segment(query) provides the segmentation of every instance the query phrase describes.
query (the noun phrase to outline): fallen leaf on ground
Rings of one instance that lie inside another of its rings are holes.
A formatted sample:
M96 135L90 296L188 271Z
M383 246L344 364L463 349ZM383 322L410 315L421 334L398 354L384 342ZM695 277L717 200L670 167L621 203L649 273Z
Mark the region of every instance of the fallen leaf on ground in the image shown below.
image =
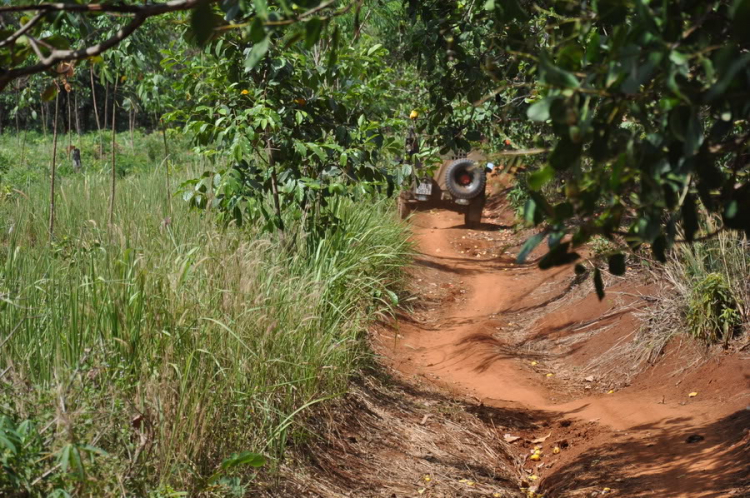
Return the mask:
M534 453L534 454L530 456L530 460L534 461L538 461L541 460L541 455L537 453Z
M698 394L698 392L690 392L688 396L692 398L692 397L696 397Z
M532 361L531 363L530 361L531 366L535 366L539 363L536 361Z
M551 377L555 374L551 373L547 373L546 375L547 377Z
M553 450L553 454L559 454L561 452L560 448L556 446Z
M594 376L589 376L584 379L584 380L588 382L593 382L595 380Z
M613 394L614 392L614 390L610 390L606 393L609 394Z
M532 444L542 443L546 441L551 435L552 434L551 432L546 436L537 438L531 441Z
M506 433L503 437L506 442L511 443L516 441L520 439L520 437L518 436L514 436L508 433Z

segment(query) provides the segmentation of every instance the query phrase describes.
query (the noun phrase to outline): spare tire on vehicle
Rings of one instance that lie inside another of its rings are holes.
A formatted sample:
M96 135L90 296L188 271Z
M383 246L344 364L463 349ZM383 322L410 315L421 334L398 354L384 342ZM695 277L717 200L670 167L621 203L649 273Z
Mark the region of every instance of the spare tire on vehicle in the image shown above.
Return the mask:
M453 197L460 199L472 199L485 192L486 175L483 169L473 161L469 159L459 159L450 164L446 169L445 178L446 187Z

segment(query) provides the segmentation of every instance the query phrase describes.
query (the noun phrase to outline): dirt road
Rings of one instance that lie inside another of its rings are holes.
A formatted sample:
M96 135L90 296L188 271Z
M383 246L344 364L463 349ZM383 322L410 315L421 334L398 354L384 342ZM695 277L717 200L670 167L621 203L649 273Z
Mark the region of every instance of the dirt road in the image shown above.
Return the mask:
M627 339L636 326L628 305L638 308L637 298L615 307L616 291L601 304L585 289L572 296L570 267L542 272L533 265L515 265L513 256L503 251L517 245L513 231L499 223L485 225L482 230L463 230L459 214L436 211L417 214L412 221L420 251L415 277L420 296L414 313L402 317L396 327L382 332L376 343L384 362L410 382L429 383L458 398L473 400L479 406L493 407L493 421L524 460L521 478L525 486L548 497L597 495L695 497L747 496L750 482L750 410L748 358L736 355L709 361L679 375L658 367L640 374L620 390L586 386L573 374L580 369L580 355L596 356L613 346L595 334L597 329L608 330L611 341ZM587 340L570 343L561 331L587 328ZM536 446L542 450L538 462L529 458ZM585 351L599 340L599 351Z

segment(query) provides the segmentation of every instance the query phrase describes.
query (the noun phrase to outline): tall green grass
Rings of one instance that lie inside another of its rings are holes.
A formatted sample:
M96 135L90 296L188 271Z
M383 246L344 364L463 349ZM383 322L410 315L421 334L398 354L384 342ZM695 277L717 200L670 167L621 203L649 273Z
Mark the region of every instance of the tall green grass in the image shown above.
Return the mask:
M75 175L60 181L55 238L47 234L49 188L42 182L28 183L25 191L0 200L0 408L11 425L28 419L43 444L26 462L28 477L0 477L0 494L11 485L24 486L39 497L59 488L78 495L167 495L170 489L225 495L229 492L210 480L222 461L238 451L254 451L269 457L271 470L297 430L300 410L346 391L347 381L369 355L361 334L373 319L393 306L409 251L406 233L383 201L364 207L343 201L331 207L341 222L313 240L293 224L284 240L247 229L222 229L207 215L193 211L165 194L164 171L124 177L119 183L114 226L107 226L108 177L98 173ZM239 470L242 480L223 481L241 489L248 476ZM80 467L72 463L70 455L81 455Z
M51 167L52 153L52 136L35 131L30 131L20 135L5 133L0 135L0 184L22 190L40 182L45 184ZM133 173L150 171L161 164L166 154L161 133L146 134L136 130L131 137L130 133L118 133L116 139L116 170L122 176ZM106 130L100 134L90 132L79 137L75 132L69 136L63 133L58 136L57 169L63 177L74 173L73 165L67 149L69 143L80 149L84 171L89 173L111 171L111 134ZM191 164L199 160L191 154L189 147L190 137L169 129L168 136L169 158L172 163L178 165Z

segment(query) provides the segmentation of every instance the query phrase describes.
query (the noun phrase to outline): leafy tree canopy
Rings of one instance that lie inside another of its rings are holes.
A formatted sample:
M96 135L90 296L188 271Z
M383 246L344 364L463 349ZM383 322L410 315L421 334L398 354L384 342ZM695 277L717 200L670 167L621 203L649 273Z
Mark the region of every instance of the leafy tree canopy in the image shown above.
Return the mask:
M139 81L132 92L194 134L199 148L210 156L231 158L233 165L213 172L189 185L188 200L202 207L214 202L229 220L251 215L281 229L282 207L292 205L300 217L318 213L330 195L357 195L410 175L406 167L382 167L399 154L394 136L404 128L404 110L414 107L422 111L418 126L428 142L444 149L469 149L481 141L496 152L529 154L526 164L530 198L523 213L528 222L543 228L520 252L521 261L546 238L550 252L539 263L545 267L578 261L577 248L597 235L636 249L646 247L661 261L672 244L694 241L706 216L721 218L720 228L750 232L750 187L748 181L750 58L748 29L750 0L678 0L667 2L643 0L490 0L474 2L459 0L349 1L181 0L169 3L51 4L0 6L0 87L18 77L46 70L66 78L75 60L93 60L128 37L151 16L170 14L163 32L162 67L144 76L141 69L126 75L128 68L138 67L141 51L122 45L112 52L119 75ZM609 268L614 274L626 271L622 252L611 254ZM265 200L271 197L276 215L268 213ZM165 77L170 70L180 72L180 78Z

